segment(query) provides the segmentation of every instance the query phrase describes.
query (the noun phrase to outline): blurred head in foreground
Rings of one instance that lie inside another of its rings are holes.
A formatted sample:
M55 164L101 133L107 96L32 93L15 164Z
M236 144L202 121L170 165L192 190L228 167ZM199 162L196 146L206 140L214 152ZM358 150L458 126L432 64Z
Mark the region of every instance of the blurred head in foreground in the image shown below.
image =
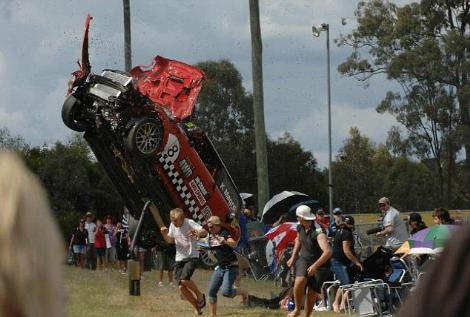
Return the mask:
M64 247L61 242L59 231L51 215L45 192L37 179L24 165L20 157L10 152L0 151L0 308L0 315L28 317L33 316L64 316L63 304L64 296L62 285L62 264Z

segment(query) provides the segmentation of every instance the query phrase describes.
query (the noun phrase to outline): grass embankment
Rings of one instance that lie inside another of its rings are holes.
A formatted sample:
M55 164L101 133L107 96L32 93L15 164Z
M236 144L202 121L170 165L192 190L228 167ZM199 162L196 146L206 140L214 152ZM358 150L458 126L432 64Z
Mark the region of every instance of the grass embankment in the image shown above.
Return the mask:
M144 278L141 282L141 296L128 296L128 276L116 272L106 272L92 271L66 266L65 270L66 284L68 300L67 305L68 316L73 317L114 316L112 317L137 316L142 317L153 316L176 317L193 316L189 303L180 299L179 293L176 289L167 286L163 288L158 287L156 283L156 275L155 271L145 273ZM230 299L219 296L218 301L218 316L245 316L252 317L285 316L286 312L279 310L275 311L259 308L246 308L241 303L241 298ZM242 286L256 296L270 297L270 292L278 293L279 289L274 286L273 281L256 281L250 278L242 278ZM201 290L206 293L211 271L203 270L196 270L193 280L199 285ZM314 316L330 317L335 316L342 316L331 312L319 313L315 312ZM209 316L208 311L205 307L203 316Z

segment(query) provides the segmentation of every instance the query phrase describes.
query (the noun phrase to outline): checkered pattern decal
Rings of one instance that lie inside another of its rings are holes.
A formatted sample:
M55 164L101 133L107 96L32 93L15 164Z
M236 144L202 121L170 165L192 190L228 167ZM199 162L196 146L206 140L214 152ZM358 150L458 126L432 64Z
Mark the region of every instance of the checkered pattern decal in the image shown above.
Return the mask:
M162 154L164 155L159 155L159 160L163 167L167 175L170 179L179 195L183 199L184 203L188 208L194 220L198 223L202 225L206 225L206 220L203 214L199 208L192 194L188 188L184 183L182 178L176 169L171 159L167 154Z

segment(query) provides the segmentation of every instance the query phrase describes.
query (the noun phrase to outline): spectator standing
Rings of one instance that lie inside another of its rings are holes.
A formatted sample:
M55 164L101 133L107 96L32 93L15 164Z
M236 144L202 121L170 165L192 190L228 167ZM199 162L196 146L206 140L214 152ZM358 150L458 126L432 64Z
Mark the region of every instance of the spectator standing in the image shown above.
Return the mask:
M220 289L222 289L222 295L225 297L233 298L238 295L243 297L245 301L248 295L246 290L234 287L235 280L239 273L239 269L237 257L233 249L237 246L237 241L233 239L227 230L222 227L222 223L219 217L215 216L211 216L208 220L209 236L209 247L215 251L215 256L217 260L217 265L215 268L210 281L208 291L210 316L215 317L217 314L217 294Z
M315 302L321 295L321 288L324 282L330 278L330 265L329 260L332 254L325 232L319 225L314 222L315 217L307 205L302 205L296 208L296 215L300 224L297 228L298 232L293 252L291 257L287 263L290 268L294 265L295 270L294 293L295 309L287 316L292 317L299 315L305 290L307 290L304 308L306 317L310 316Z
M339 208L335 208L333 211L333 221L331 221L329 226L328 229L328 237L332 238L333 237L334 237L338 229L338 224L342 222L342 217L343 214L341 209Z
M75 257L75 262L76 266L83 268L85 265L85 258L87 245L88 233L85 227L85 220L81 219L78 226L72 235L71 241L70 242L69 249L72 249Z
M106 243L106 249L105 258L106 268L109 270L113 270L115 265L116 259L116 239L114 233L116 229L115 225L112 222L112 218L109 214L105 219L105 225L104 223L105 232L106 236L107 234Z
M130 243L130 239L127 230L122 227L122 223L118 222L114 234L116 241L116 249L117 257L119 264L120 273L125 274L127 270L127 261L129 250Z
M384 197L379 199L378 204L379 208L384 216L382 221L382 225L384 229L376 233L377 236L386 236L386 242L385 246L393 251L397 249L402 245L404 241L408 239L408 234L405 222L401 219L400 214L396 209L391 206L388 198Z
M92 212L87 212L85 215L85 230L86 228L88 234L87 255L87 266L89 269L96 270L97 261L97 257L95 245L95 239L96 225L93 221L94 216Z
M424 223L420 214L416 212L412 212L414 213L410 213L408 220L411 231L410 229L410 235L412 235L421 230L427 228L426 224Z
M321 208L319 208L316 212L316 217L315 221L324 231L324 232L328 234L328 229L330 224L330 220L328 216L325 215L325 211Z
M103 270L105 267L105 255L106 247L105 230L103 224L101 220L97 220L96 225L97 226L95 236L95 244L97 255L97 266L99 270Z
M347 269L352 265L356 265L362 272L364 268L356 256L354 249L355 240L353 234L354 224L355 222L353 216L344 216L342 222L338 222L338 230L334 238L333 247L333 255L331 261L332 269L338 279L342 285L350 284L352 282ZM344 300L341 306L342 296L342 291L338 289L335 300L332 306L334 311L339 313L340 309L344 309Z
M164 272L167 271L168 276L168 280L169 286L174 286L173 279L173 271L174 261L176 250L174 244L167 244L163 242L157 241L156 250L156 269L159 273L159 278L158 287L164 287Z
M169 229L166 227L161 227L161 233L167 243L175 244L176 251L175 260L175 279L183 296L194 308L194 312L198 315L202 314L202 309L206 304L205 297L200 291L196 284L191 279L199 260L199 252L197 248L197 239L207 236L207 231L194 221L190 219L185 218L184 211L178 207L170 211L170 215L171 223Z

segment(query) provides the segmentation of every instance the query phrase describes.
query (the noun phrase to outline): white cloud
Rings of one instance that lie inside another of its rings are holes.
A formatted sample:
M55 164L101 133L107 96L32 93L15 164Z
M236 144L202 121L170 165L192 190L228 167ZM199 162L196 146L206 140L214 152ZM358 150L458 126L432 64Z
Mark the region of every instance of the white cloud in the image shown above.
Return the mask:
M338 150L342 147L344 140L349 137L349 131L351 127L356 127L360 130L362 134L370 138L377 143L384 143L386 139L388 130L396 123L395 119L391 116L387 114L378 114L374 107L358 108L351 104L332 104L332 154L334 160ZM311 150L318 161L320 167L325 167L328 163L328 117L327 106L322 109L314 109L306 115L300 118L294 128L290 131L295 138L299 140L306 150Z

